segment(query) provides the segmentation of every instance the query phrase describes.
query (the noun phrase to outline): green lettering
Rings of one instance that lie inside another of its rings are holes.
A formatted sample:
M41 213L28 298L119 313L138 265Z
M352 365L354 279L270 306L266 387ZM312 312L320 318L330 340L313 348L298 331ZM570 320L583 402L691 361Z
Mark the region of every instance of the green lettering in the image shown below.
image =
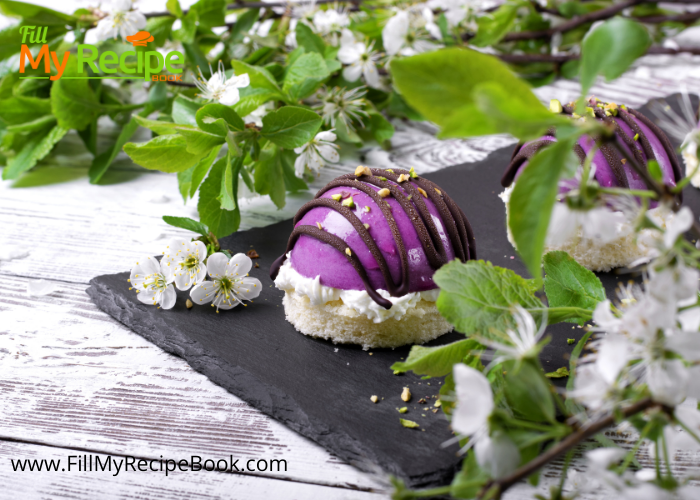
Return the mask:
M143 54L145 54L141 51L137 51L137 73L142 75L143 71Z
M184 56L181 52L177 51L173 51L168 53L165 59L165 66L167 71L171 73L182 73L184 67L176 68L172 66L173 64L184 65Z
M78 73L83 73L83 66L86 62L87 64L94 73L99 73L99 70L96 65L95 62L98 56L97 48L95 46L86 44L80 44L77 51ZM90 55L85 55L86 50L90 51Z
M127 66L126 61L126 57L130 56L135 55L135 51L129 51L122 53L119 59L119 69L123 72L129 74L133 74L137 71L135 69L131 69Z
M159 73L163 69L164 59L160 53L156 51L150 51L146 53L145 68L145 79L146 81L150 80L150 75L153 73ZM152 59L155 55L157 65L152 67Z
M99 60L99 65L102 70L105 74L112 74L117 72L117 68L106 66L109 65L114 65L119 63L116 53L112 51L106 51L100 55Z

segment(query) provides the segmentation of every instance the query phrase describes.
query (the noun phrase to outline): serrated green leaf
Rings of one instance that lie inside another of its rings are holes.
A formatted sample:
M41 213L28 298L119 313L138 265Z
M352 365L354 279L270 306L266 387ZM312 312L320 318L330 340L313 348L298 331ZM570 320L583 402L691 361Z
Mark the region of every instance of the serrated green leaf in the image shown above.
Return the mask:
M281 150L280 154L281 156L281 163L284 174L284 179L286 190L293 193L295 192L307 190L308 186L304 180L296 176L294 164L297 156L292 150ZM247 186L253 191L252 185ZM242 173L246 170L242 169Z
M535 366L533 361L526 361L521 363L518 369L514 371L512 366L505 365L507 373L505 380L504 392L508 404L518 417L535 422L555 422L555 408L550 385L539 368Z
M225 142L224 138L218 135L211 134L197 129L183 127L179 127L176 129L179 134L185 138L187 145L187 152L197 156L199 158L209 154L213 148L220 146Z
M193 167L189 197L194 198L194 196L218 155L222 147L216 147L211 150L209 154L203 158Z
M0 100L0 120L7 125L18 125L30 122L44 115L49 115L52 113L50 100L41 98L20 96L14 96Z
M172 122L160 120L154 120L148 119L142 116L137 115L132 118L138 125L153 131L157 134L160 135L176 134L178 128L184 128L187 126Z
M464 339L450 344L432 347L427 347L415 345L411 348L409 355L406 361L394 363L391 367L392 370L400 372L412 371L418 375L433 377L441 377L451 373L455 364L462 362L464 358L472 352L484 349L477 341L470 339Z
M299 57L288 67L283 84L283 89L294 101L298 101L313 94L330 75L328 68L322 55L314 52L304 54Z
M281 92L273 91L268 89L260 88L245 87L245 88L240 89L240 100L234 107L235 111L242 117L245 117L257 108L270 101L277 100L285 100L284 96L282 96Z
M174 16L178 18L180 18L183 16L183 12L178 0L167 0L166 5L167 10Z
M222 158L215 163L208 176L202 184L200 191L199 201L197 206L201 222L207 225L211 232L218 238L224 237L236 231L240 224L240 212L238 208L231 211L221 209L219 201L217 199L220 193L222 180L226 166L226 158Z
M50 94L52 112L57 118L59 125L65 128L81 130L90 125L97 116L104 111L95 93L89 84L89 80L61 78L53 83ZM77 76L77 63L69 59L63 76Z
M464 263L453 261L445 265L435 273L434 280L441 290L436 304L441 315L455 326L456 330L467 335L476 333L489 338L491 329L502 332L512 327L513 322L510 309L514 304L518 304L538 315L543 306L540 300L535 297L532 287L526 280L511 270L494 266L490 263L479 260Z
M597 303L606 300L605 291L601 282L595 274L578 263L567 253L562 251L548 252L544 257L544 266L545 276L544 285L550 307L576 307L591 310L595 309ZM581 325L585 323L585 319L571 319L566 320Z
M56 25L69 25L74 26L77 20L74 16L53 10L39 5L8 0L0 0L0 12L7 16L22 19L26 24L43 26Z
M374 112L369 112L369 122L368 127L371 131L375 139L380 145L389 140L393 137L395 130L392 124L380 113Z
M200 107L200 105L194 101L184 96L180 95L173 100L172 113L173 121L178 124L186 125L197 126L196 114Z
M485 47L494 45L500 41L511 29L515 21L518 9L523 6L523 2L507 2L503 4L494 12L485 14L477 19L478 28L477 35L469 42L473 45L479 47Z
M15 125L11 125L7 127L7 132L12 132L25 133L39 131L47 128L52 125L56 124L56 118L52 115L44 115L34 120L27 122Z
M243 74L248 74L250 79L250 88L261 88L277 92L281 91L274 78L265 68L248 64L242 61L235 60L231 62L235 75L239 76Z
M16 179L21 173L30 169L39 161L45 157L53 148L56 143L61 140L69 130L57 125L44 134L34 134L15 157L9 159L6 166L3 170L3 180Z
M223 137L227 136L229 129L239 132L245 130L245 124L239 115L230 107L216 103L206 105L196 112L196 117L197 125L203 130L212 134L216 134Z
M268 195L278 208L283 208L286 202L284 174L279 150L275 144L270 143L261 151L260 160L256 163L254 172L255 190L258 194Z
M652 42L650 35L644 26L637 22L619 16L615 16L598 26L587 34L581 45L581 65L580 70L582 93L585 96L599 74L604 76L608 82L620 76L628 69L635 60L645 54Z
M187 142L185 138L178 134L157 136L146 143L128 143L124 146L124 150L131 159L136 163L150 170L157 170L170 173L186 170L191 167L202 158L203 154L193 154L187 151Z
M315 136L322 124L323 120L317 113L304 108L292 106L285 106L278 110L269 113L262 118L263 126L261 130L261 135L277 145L284 148L291 149L301 146L311 141Z
M533 157L516 182L510 198L508 224L521 257L533 277L537 280L541 279L541 261L551 214L559 190L558 183L563 172L578 165L578 160L572 150L576 137L565 140L560 140L541 150Z
M225 0L200 0L190 7L188 15L194 15L199 26L208 28L221 26L225 25L225 16L226 4Z
M297 45L303 47L307 53L310 52L315 52L320 54L325 57L326 45L321 37L315 33L313 31L308 25L298 22L295 31Z
M162 216L163 221L172 226L188 230L199 234L203 236L208 237L209 233L209 228L204 224L200 222L187 217L167 216Z
M229 38L227 42L231 45L241 42L252 28L254 24L258 21L260 14L260 10L256 9L246 9L243 13L239 14L234 25L229 32Z
M515 133L524 129L529 137L541 135L547 128L562 123L562 117L549 112L541 103L525 82L515 76L506 65L493 56L462 48L449 48L405 58L394 59L391 64L391 72L396 86L407 103L428 119L438 124L441 128L440 137L462 137L501 133ZM511 107L519 125L518 129L513 129L509 118ZM498 114L494 116L492 107L495 97L506 100L498 103ZM527 127L522 127L523 120L531 125ZM474 93L481 88L481 94Z

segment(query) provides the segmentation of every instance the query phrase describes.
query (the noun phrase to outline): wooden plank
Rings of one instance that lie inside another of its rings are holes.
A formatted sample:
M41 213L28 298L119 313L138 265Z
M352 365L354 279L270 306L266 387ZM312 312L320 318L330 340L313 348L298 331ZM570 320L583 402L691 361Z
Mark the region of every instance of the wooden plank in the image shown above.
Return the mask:
M331 455L320 447L259 412L190 368L183 360L162 351L97 309L84 292L85 285L61 283L60 290L49 296L29 299L24 292L28 279L7 276L0 283L0 398L3 402L0 414L0 438L11 438L54 446L86 449L100 452L152 458L198 454L227 457L232 454L242 458L284 458L291 464L287 473L275 473L268 476L365 489L376 486L375 481Z
M258 475L209 471L178 470L167 475L160 471L121 470L115 477L116 467L110 470L77 471L77 465L67 470L68 457L84 454L70 449L53 448L39 445L4 441L0 440L0 482L2 486L0 497L8 499L33 498L47 498L120 500L141 499L208 499L233 498L237 500L260 499L347 499L368 500L385 498L378 493L343 489L275 479L262 473ZM12 460L34 460L61 461L59 471L46 472L13 470ZM92 456L94 465L99 457L100 463L107 463L107 454L87 454ZM155 463L153 468L160 469L160 463ZM123 457L113 456L114 461Z

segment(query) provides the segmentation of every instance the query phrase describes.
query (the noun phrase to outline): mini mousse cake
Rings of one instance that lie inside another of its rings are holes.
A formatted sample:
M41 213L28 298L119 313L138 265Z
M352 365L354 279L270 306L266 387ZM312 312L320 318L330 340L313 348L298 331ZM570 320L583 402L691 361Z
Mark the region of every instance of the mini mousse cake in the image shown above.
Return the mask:
M596 233L594 228L586 227L586 219L582 218L580 224L572 224L577 219L565 216L566 208L562 203L555 206L546 242L545 252L560 250L566 251L578 262L589 269L596 271L607 271L616 267L622 267L651 258L656 251L653 247L648 229L644 229L638 238L634 231L633 221L629 220L630 209L625 214L624 205L595 209L594 216L605 220L606 225L615 229L604 234ZM661 170L665 185L674 186L682 177L681 167L672 145L662 130L641 113L625 106L601 102L595 98L591 98L586 109L587 114L614 127L616 135L629 155L646 168L649 160L656 160ZM647 190L644 181L622 155L612 145L599 143L592 159L591 174L601 187L616 187ZM530 159L541 149L558 140L551 132L539 139L516 146L501 183L505 189L500 195L506 206L506 212L508 217L511 193L519 176L527 166ZM667 207L658 206L652 201L647 215L658 225L662 227L674 216ZM590 151L596 146L595 140L585 134L573 148L582 166ZM561 195L579 187L579 177L561 180L558 188ZM575 117L575 103L562 106L558 101L552 100L551 110ZM508 240L515 245L509 228ZM631 201L636 208L639 202Z
M271 275L277 288L285 291L283 302L287 319L302 333L340 343L360 344L365 349L427 342L451 330L451 325L440 316L435 305L439 291L432 278L436 269L454 258L464 261L476 258L473 233L464 213L442 189L411 171L358 167L355 173L338 177L319 191L314 199L302 207L294 218L294 227L285 252L272 266Z

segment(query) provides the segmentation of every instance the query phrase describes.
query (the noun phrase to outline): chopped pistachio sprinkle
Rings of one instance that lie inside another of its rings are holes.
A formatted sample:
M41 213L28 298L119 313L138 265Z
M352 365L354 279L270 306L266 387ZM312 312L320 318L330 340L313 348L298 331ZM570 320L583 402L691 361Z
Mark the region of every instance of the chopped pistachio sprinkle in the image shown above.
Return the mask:
M409 174L411 178L418 178L418 176L414 169L414 167L410 167Z
M340 201L342 199L342 195L339 193L337 194L333 194L331 197L332 199L336 201Z
M405 402L406 402L410 401L411 397L411 393L410 388L406 386L407 387L404 387L401 395L401 399Z
M365 229L369 229L370 227L370 225L366 223L364 224L363 224L365 228Z
M550 99L550 105L549 107L552 112L557 114L562 113L563 109L563 107L560 101L556 99L552 99L551 101Z
M575 343L576 341L576 340L572 338L568 338L570 339L567 339L567 344L571 345Z
M323 230L323 228L320 222L316 222L316 224L318 228L318 229Z
M404 414L408 412L408 408L407 407L403 407L401 408L397 408L397 411L402 414Z
M369 167L363 166L358 166L355 171L355 176L359 177L363 175L366 175L371 176L372 174L371 169L370 171Z
M441 401L439 400L438 400L434 403L434 407L441 407L442 405Z
M401 182L409 181L411 177L407 174L401 174L397 180L398 183L403 183Z
M423 197L427 198L427 194L425 190L419 187L417 188L419 192L420 192Z
M634 140L634 141L638 141L640 136L639 136L638 132L636 135L635 133Z
M368 206L365 206L364 208L365 212L369 213L371 210L372 209Z
M383 181L387 181L387 178L382 176L379 176L378 178Z
M352 256L352 252L350 248L349 247L345 249L345 251L346 255L351 256Z
M186 303L186 307L187 309L191 309L193 306L193 302L189 299L187 299Z
M378 193L379 195L384 198L390 195L391 193L389 189L387 188L383 188L378 191Z
M415 429L419 428L419 424L413 421L405 419L400 419L400 421L401 425L407 428L414 429Z
M545 374L546 377L551 378L561 378L568 377L570 374L568 369L566 366L562 366L564 367L561 367L555 371L551 372Z
M373 394L370 398L371 402L376 404L378 401L378 396L374 395Z
M386 171L392 173L392 174L394 173L393 169L386 169Z
M342 201L342 205L352 209L353 208L355 207L354 201L352 196L350 196Z

